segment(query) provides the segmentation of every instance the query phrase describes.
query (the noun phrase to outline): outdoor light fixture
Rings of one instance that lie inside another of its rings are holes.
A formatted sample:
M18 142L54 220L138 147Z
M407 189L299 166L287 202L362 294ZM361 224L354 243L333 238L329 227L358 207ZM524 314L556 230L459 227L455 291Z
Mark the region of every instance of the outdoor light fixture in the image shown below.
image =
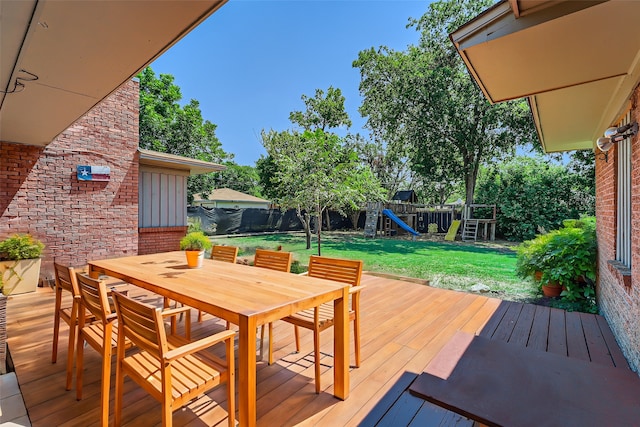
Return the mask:
M604 156L605 162L608 162L608 151L612 148L615 143L622 141L627 138L636 135L638 132L638 122L633 122L635 123L625 125L618 127L611 127L604 131L604 136L599 138L595 143Z

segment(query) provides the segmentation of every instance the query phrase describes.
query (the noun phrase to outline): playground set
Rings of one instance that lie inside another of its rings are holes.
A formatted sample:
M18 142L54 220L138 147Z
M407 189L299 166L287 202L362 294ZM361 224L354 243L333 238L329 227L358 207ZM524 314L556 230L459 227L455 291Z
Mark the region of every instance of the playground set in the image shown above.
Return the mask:
M496 212L496 206L484 204L458 205L423 205L396 199L386 203L367 202L366 217L364 231L364 237L376 238L378 234L383 237L409 235L413 240L420 235L420 230L427 230L429 224L435 223L438 227L438 232L445 233L445 240L453 241L459 233L462 241L475 241L479 238L495 240Z

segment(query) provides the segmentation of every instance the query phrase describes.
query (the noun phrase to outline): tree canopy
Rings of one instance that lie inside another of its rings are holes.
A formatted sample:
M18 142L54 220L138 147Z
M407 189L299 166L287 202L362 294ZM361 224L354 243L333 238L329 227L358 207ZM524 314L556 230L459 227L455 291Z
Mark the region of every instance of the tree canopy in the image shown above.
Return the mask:
M295 209L307 234L307 249L311 244L311 218L316 217L316 230L318 234L318 253L320 254L321 215L329 207L343 214L361 208L370 197L377 201L382 198L382 189L368 166L361 162L353 146L328 129L351 123L344 109L344 98L339 90L330 87L325 98L323 90L316 90L316 97L311 99L303 95L302 99L308 108L304 112L296 111L290 114L291 123L300 125L304 130L262 131L262 142L267 152L267 157L263 157L258 163L257 168L267 196L273 198L281 207Z
M353 66L360 69L361 76L360 91L364 99L360 111L367 119L367 125L374 138L386 142L398 156L407 155L413 170L421 175L426 184L438 188L455 187L456 183L464 182L467 203L472 203L479 166L483 163L514 155L516 144L523 144L532 140L534 134L528 106L522 100L490 105L470 76L447 35L492 4L491 0L476 0L461 2L454 0L442 0L430 4L429 9L420 19L411 21L410 25L422 33L419 44L401 52L384 47L361 51Z
M141 148L217 163L232 159L233 155L225 152L215 133L216 125L207 120L203 119L198 101L193 99L184 106L179 105L182 98L180 88L175 84L173 75L162 74L157 78L151 67L147 67L138 75L140 82L140 115L139 124L140 140L139 144ZM191 176L188 181L188 200L192 202L194 193L209 194L215 186L215 173Z

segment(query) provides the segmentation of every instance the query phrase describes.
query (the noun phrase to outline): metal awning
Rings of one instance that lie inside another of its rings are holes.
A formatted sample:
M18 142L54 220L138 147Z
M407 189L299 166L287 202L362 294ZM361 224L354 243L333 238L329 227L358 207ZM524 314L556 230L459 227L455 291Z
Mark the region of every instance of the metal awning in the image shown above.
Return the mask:
M43 146L47 144L89 110L136 74L224 4L227 0L182 1L178 0L148 1L133 0L123 1L85 1L22 0L18 1L0 1L0 94L0 141Z
M517 98L528 97L540 140L546 152L593 148L595 140L602 135L604 130L614 124L626 109L633 90L640 82L640 38L638 31L640 20L640 2L619 0L601 1L549 1L509 0L495 5L458 29L450 36L473 77L489 100L494 103Z

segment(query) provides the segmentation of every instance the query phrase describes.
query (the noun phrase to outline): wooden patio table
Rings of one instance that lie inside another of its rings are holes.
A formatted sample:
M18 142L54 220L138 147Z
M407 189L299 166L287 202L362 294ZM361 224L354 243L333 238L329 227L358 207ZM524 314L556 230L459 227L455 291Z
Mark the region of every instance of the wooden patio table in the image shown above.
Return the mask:
M254 426L256 421L256 328L300 311L333 301L335 310L334 341L334 396L344 401L349 395L349 362L348 285L328 280L206 259L202 268L192 269L187 267L184 252L172 252L90 261L90 273L95 276L104 274L118 278L137 286L221 318L239 326L238 373L238 398L239 420L241 426Z
M530 426L640 426L640 377L629 369L608 366L528 348L514 344L458 332L442 349L409 388L412 394L488 426L507 426L511 427Z

